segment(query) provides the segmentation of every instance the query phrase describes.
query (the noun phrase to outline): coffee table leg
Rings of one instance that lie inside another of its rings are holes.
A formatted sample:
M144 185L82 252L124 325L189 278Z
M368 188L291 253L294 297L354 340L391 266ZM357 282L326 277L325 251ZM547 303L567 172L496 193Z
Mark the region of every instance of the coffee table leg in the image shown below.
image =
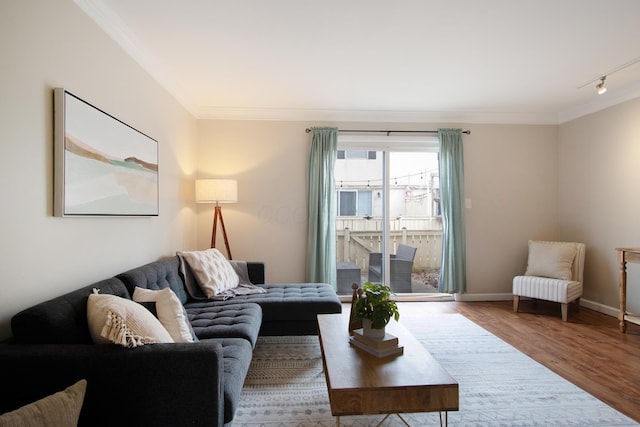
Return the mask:
M380 427L384 422L390 415L391 414L386 414L384 418L378 423L376 427Z
M397 414L396 414L407 427L410 427L410 425L399 413Z
M340 416L336 416L336 427L340 427Z
M445 411L445 423L444 425L445 427L448 426L448 411ZM442 416L442 411L439 411L440 421L440 427L443 427Z
M386 414L384 418L377 424L377 427L379 427L393 414ZM411 427L409 423L398 413L394 414L399 417L402 422L408 427Z

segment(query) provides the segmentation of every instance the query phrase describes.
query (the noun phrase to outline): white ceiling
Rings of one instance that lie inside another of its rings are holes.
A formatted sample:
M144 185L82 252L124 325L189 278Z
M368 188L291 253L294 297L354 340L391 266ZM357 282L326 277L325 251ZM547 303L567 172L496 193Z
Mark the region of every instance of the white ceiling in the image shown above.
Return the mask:
M640 95L640 61L615 72L640 57L640 1L636 0L258 0L74 0L90 16L196 117L249 119L543 123L560 123ZM612 73L607 80L608 93L598 96L595 89L599 76Z

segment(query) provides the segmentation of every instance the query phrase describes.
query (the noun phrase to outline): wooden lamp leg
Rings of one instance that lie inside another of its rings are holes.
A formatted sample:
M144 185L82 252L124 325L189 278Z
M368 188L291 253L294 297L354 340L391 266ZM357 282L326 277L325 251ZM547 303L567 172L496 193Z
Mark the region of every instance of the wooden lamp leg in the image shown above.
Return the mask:
M221 208L219 205L215 205L214 214L212 235L211 248L215 248L216 242L217 223L219 218L222 228L225 245L229 260L232 260L232 257L230 249L227 235L222 214Z

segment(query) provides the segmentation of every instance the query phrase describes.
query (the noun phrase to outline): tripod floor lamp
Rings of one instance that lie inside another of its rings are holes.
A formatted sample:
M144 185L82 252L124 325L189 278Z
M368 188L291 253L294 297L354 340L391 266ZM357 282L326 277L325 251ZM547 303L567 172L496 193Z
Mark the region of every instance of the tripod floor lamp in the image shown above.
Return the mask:
M228 239L220 205L222 203L236 203L238 199L237 196L237 181L229 179L198 179L196 182L196 203L215 203L211 244L211 248L215 248L216 244L216 237L218 218L222 228L225 245L228 255L229 260L233 259L231 253L229 246Z

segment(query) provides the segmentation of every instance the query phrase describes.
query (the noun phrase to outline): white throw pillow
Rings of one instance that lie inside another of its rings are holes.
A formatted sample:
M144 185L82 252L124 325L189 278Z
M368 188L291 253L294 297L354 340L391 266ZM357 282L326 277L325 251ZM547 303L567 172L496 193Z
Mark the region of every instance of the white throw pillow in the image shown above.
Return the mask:
M529 241L529 252L527 269L525 273L526 276L535 276L552 278L564 280L571 280L572 276L572 268L573 262L577 253L577 247L575 243L567 242Z
M155 302L157 315L160 322L166 329L175 342L193 342L194 340L184 307L176 295L170 288L166 288L159 290L153 290L136 287L133 296L133 301L138 302Z
M99 294L94 288L94 293L89 295L87 303L87 316L90 333L95 344L113 343L129 347L135 347L146 344L157 343L167 343L174 342L168 332L156 317L143 306L131 300L113 295L107 294Z
M208 299L212 298L223 291L237 287L239 283L239 277L228 260L215 247L207 250L199 251L177 252L188 264L198 284Z

